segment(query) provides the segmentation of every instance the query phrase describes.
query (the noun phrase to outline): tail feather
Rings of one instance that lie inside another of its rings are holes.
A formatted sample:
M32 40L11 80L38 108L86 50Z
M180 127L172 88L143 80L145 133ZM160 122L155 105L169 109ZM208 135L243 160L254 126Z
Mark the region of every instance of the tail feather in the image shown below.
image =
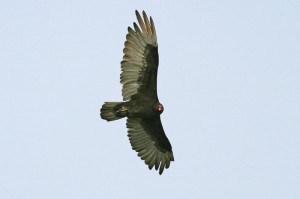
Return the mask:
M123 102L105 102L102 107L100 111L100 115L102 119L109 121L117 120L122 118L126 116L126 114L122 114L122 108Z

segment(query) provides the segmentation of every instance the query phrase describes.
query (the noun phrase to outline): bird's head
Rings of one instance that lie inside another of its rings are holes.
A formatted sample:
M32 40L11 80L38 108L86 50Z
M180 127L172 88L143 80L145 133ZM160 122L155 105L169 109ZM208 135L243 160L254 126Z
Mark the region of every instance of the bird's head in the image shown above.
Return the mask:
M160 114L164 111L164 107L163 106L161 103L156 103L154 108L155 108L156 111Z

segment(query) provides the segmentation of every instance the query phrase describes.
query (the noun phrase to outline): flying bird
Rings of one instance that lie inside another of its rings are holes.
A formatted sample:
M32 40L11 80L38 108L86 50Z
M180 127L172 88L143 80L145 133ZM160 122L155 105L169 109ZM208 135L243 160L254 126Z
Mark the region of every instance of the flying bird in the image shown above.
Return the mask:
M128 33L126 36L125 46L123 50L124 54L121 64L121 74L122 94L124 102L105 102L100 111L101 118L108 121L112 121L127 117L128 136L133 150L135 150L151 171L153 167L162 174L165 168L169 168L170 162L174 160L171 144L166 136L161 122L160 115L164 109L163 105L159 101L157 93L157 76L159 61L157 37L154 23L151 16L149 20L144 10L142 14L143 19L137 10L135 11L139 26L133 22L134 29L128 26Z

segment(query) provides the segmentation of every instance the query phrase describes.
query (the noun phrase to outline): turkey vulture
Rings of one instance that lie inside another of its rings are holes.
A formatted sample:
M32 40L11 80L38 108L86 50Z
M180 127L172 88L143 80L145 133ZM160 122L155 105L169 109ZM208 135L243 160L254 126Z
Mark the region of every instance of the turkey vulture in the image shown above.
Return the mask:
M128 136L133 150L137 152L139 157L147 164L150 170L155 166L155 170L159 170L159 174L163 173L164 168L169 168L171 161L174 161L172 147L164 132L160 116L164 109L163 105L159 101L157 94L157 74L159 61L158 52L158 48L156 32L154 22L150 16L150 22L144 10L143 13L143 19L137 10L136 15L139 25L133 23L134 29L128 26L128 33L126 36L125 48L123 49L124 55L121 64L122 73L121 74L122 94L124 102L105 102L100 111L101 118L108 121L111 121L127 117Z

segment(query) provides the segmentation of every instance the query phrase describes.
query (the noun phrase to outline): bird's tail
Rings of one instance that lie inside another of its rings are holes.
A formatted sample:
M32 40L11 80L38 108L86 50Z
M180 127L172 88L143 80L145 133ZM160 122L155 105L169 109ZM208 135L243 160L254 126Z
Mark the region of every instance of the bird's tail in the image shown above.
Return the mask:
M105 102L100 110L100 114L101 118L108 121L112 121L120 119L126 116L127 114L127 109L123 107L124 102Z

